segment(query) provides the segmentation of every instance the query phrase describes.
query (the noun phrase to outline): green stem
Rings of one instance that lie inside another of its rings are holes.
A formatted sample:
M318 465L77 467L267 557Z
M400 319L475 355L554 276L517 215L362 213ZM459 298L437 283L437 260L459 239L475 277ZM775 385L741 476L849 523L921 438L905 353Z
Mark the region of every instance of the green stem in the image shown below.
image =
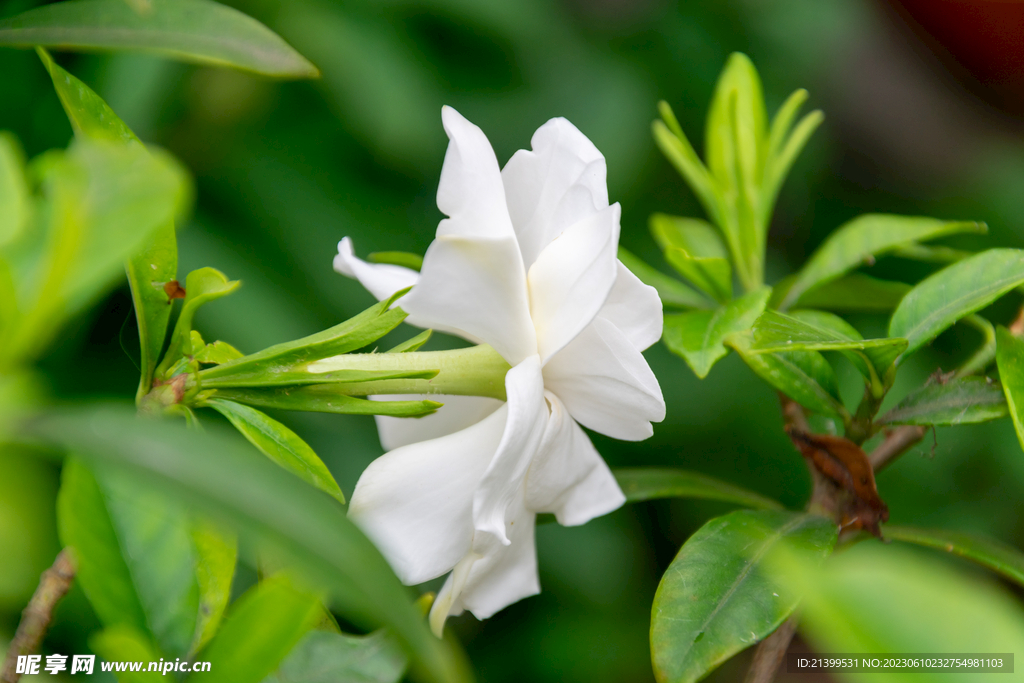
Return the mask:
M505 375L511 367L490 345L480 345L473 347L453 350L425 352L356 354L346 354L319 360L309 364L305 370L312 375L345 370L403 372L424 372L437 371L437 375L430 379L405 378L338 384L338 393L355 396L395 394L437 394L483 396L506 400Z
M962 321L978 330L984 336L982 345L956 372L955 378L964 377L982 371L994 361L997 349L995 329L989 321L977 315L966 316Z

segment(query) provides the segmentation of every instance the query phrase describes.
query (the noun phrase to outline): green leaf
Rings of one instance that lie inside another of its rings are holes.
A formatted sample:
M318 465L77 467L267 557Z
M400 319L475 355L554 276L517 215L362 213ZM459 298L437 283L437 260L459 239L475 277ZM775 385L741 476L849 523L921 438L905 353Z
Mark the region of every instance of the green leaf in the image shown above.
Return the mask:
M865 378L878 397L882 395L894 361L906 347L907 343L905 339L881 339L863 340L857 330L840 318L832 314L820 311L803 310L787 315L769 310L764 313L753 326L753 341L752 352L773 352L802 350L823 351L838 351L844 354Z
M417 271L421 270L423 262L423 257L417 254L407 252L395 251L389 251L385 252L376 252L368 254L367 258L368 262L395 265Z
M951 263L972 256L974 252L965 251L942 246L923 245L912 243L897 248L892 252L893 256L910 260L935 263Z
M387 353L399 353L414 352L420 349L431 337L434 332L430 328L388 350Z
M232 606L219 632L199 656L202 660L210 662L210 671L194 674L188 680L203 681L223 681L227 675L233 683L258 683L272 673L304 634L311 629L320 613L320 601L317 596L297 589L287 580L279 576L261 582L246 593Z
M89 638L89 645L98 655L109 662L144 662L148 669L148 662L157 662L161 657L145 635L127 625L120 625L107 628ZM115 673L119 683L159 683L165 680L162 672L145 670L135 672L128 670ZM101 667L95 667L96 672Z
M442 403L429 400L395 401L373 400L347 395L340 385L324 384L306 386L292 386L276 388L255 388L217 389L214 397L260 407L273 409L360 415L387 415L397 417L419 417L431 414L441 407Z
M179 498L213 514L239 529L248 543L270 543L292 558L308 577L329 589L338 609L349 620L366 627L389 626L418 663L423 679L437 683L469 680L461 660L429 631L408 595L377 550L348 519L338 503L295 478L281 476L279 468L214 428L199 434L176 422L138 419L128 408L112 407L54 411L24 425L28 437L72 449L94 462L113 465L153 482Z
M312 631L306 634L281 665L277 672L265 679L263 683L397 683L402 679L407 667L407 659L388 632L381 630L365 636L357 636L319 631Z
M836 524L825 518L803 513L740 510L709 521L686 541L662 578L652 605L651 639L652 659L657 679L664 683L687 683L699 680L727 659L771 633L790 615L798 601L798 591L783 588L766 574L763 567L765 556L783 546L812 565L829 555L836 541L838 530Z
M633 503L662 498L692 498L721 501L752 508L767 509L781 509L781 505L776 501L759 494L703 474L678 469L656 468L617 468L612 471L629 504Z
M283 468L335 498L341 503L345 503L344 496L330 471L318 456L300 437L287 427L263 413L248 406L219 398L209 398L202 404L224 415L245 438L269 458Z
M945 530L926 529L913 527L886 525L885 534L887 539L933 548L961 557L990 570L1024 587L1024 553L1014 547L970 533Z
M724 343L728 335L747 330L764 310L771 289L766 287L747 294L713 311L695 311L679 314L666 315L662 339L671 351L683 357L699 378L706 377L712 366L727 353Z
M669 105L662 100L658 105L663 121L655 121L652 125L652 132L657 146L684 178L709 216L717 222L720 213L718 191L710 174L693 149L678 123Z
M32 210L31 197L25 174L25 164L23 151L14 136L4 131L0 131L0 207L4 207L0 213L0 248L12 242L20 236L29 222Z
M186 295L166 353L155 373L165 379L169 378L168 372L176 366L177 361L183 357L191 356L200 349L192 349L192 328L194 315L201 306L209 302L233 293L242 284L238 281L229 281L225 275L214 268L204 267L189 273L186 279Z
M666 259L679 273L693 284L716 300L723 304L729 302L732 298L732 278L730 265L727 259L721 258L693 257L688 252L676 247L669 247L665 253Z
M953 264L922 281L907 294L893 314L889 328L889 336L908 338L909 345L900 362L933 339L958 320L981 309L1024 282L1024 251L1013 249L991 249Z
M226 342L219 340L212 343L200 346L194 343L192 345L193 350L200 349L194 353L194 359L199 362L205 364L221 364L241 358L245 355Z
M832 367L818 351L793 351L770 353L752 352L752 333L733 334L726 340L726 344L737 351L746 364L759 376L772 386L808 410L838 417L845 422L851 418L842 403L838 388L838 379Z
M764 172L765 178L763 185L761 200L762 204L762 220L766 226L770 222L771 212L780 189L793 164L811 136L824 120L824 114L818 109L807 114L798 124L786 141L783 147L770 155Z
M997 330L997 351L996 358L999 375L1010 415L1022 449L1024 449L1024 341L1014 336L1009 330L1001 326Z
M672 247L677 247L696 257L727 259L728 251L717 229L705 220L654 213L650 218L649 224L651 233L661 249L665 251Z
M889 312L896 308L901 300L912 287L902 282L880 280L860 273L853 273L815 287L801 295L793 305L810 308L837 311L864 312ZM796 279L795 275L783 280L775 286L769 307L778 309Z
M820 567L803 560L793 560L779 566L777 576L794 590L802 591L800 631L816 652L857 653L1009 653L1024 650L1024 612L1013 596L989 583L981 582L942 563L923 559L916 553L867 541L853 546ZM954 674L905 673L893 670L885 673L886 682L899 683L949 681ZM964 672L959 680L976 681L980 674Z
M163 285L176 279L177 269L177 249L174 221L168 220L154 229L147 240L134 253L130 253L125 266L131 290L140 336L142 374L138 394L141 398L151 389L152 376L164 344L171 311L170 301ZM89 138L107 139L115 142L140 143L134 134L96 93L78 79L57 65L46 51L41 48L37 51L51 77L56 92L77 136Z
M41 46L90 51L97 50L135 50L153 53L193 63L227 66L280 78L316 78L320 71L282 39L258 21L234 9L209 0L149 0L143 5L117 0L68 0L29 10L0 22L0 45L19 47Z
M862 265L873 263L875 259L904 245L962 232L985 232L987 228L984 223L943 221L938 219L880 214L866 214L847 222L830 235L808 260L778 308L784 310L794 305L804 293L833 280Z
M876 421L880 424L896 424L949 426L982 422L1001 418L1007 416L1007 403L999 384L985 377L965 377L944 383L935 382L909 395Z
M197 556L196 571L199 590L199 609L196 628L189 654L193 655L205 646L217 631L229 600L238 554L237 537L206 520L199 520L193 524L192 537Z
M664 305L679 308L698 308L705 309L714 306L713 302L681 282L660 272L623 248L619 246L618 257L622 264L641 280L645 284L655 288Z

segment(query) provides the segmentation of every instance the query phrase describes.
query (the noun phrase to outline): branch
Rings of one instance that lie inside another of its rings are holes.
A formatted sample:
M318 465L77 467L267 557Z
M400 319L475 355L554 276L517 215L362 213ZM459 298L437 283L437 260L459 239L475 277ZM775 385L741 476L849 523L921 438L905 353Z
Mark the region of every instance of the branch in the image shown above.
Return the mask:
M869 458L874 472L878 472L922 439L927 431L927 427L907 425L896 428L889 432L884 440L870 453Z
M792 616L774 632L758 644L744 683L771 683L781 665L786 652L796 632L796 617Z
M32 654L38 650L52 618L55 607L68 591L75 574L75 568L70 549L66 548L59 553L52 566L42 573L39 585L22 614L22 618L14 638L9 647L0 676L0 683L15 683L22 677L16 670L18 656Z

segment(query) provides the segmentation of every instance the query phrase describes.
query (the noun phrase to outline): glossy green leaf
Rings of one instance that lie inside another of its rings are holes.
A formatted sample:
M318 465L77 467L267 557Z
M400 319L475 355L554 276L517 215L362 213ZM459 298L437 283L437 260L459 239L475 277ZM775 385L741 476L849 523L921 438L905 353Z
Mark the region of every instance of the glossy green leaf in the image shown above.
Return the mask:
M120 683L159 683L165 680L162 672L145 670L150 662L156 662L162 658L145 635L127 625L118 625L104 629L89 638L89 645L100 657L108 662L126 663L145 662L144 669L136 672L127 670L114 673ZM95 664L94 671L98 671L102 668Z
M725 339L731 334L747 330L763 311L770 294L770 288L763 288L739 298L712 311L696 311L665 316L663 340L670 350L683 357L699 378L706 377L712 366L726 354Z
M698 473L677 469L643 467L645 468L617 468L612 471L629 504L633 503L662 498L691 498L721 501L752 508L767 509L782 509L777 501L718 479Z
M346 500L333 476L315 452L292 430L261 412L251 407L220 398L210 398L203 403L225 416L240 433L270 459L288 471L330 495L343 504Z
M866 214L847 222L830 235L805 264L780 306L784 310L795 304L805 292L835 279L862 265L874 263L874 259L904 245L962 232L984 232L987 228L983 223L942 221L938 219L879 214Z
M427 343L433 334L433 330L427 329L405 341L388 350L387 353L402 353L418 351L421 347Z
M346 394L338 385L319 384L308 386L293 386L277 388L255 388L217 389L214 397L260 407L273 409L360 415L387 415L397 417L419 417L433 413L444 404L429 400L401 400L397 401L371 400Z
M199 609L196 628L189 654L193 655L205 646L217 631L230 597L238 554L237 539L233 534L206 520L199 520L193 524L192 537L196 553L196 573L199 591Z
M922 281L907 294L893 314L889 328L889 336L908 338L909 344L903 359L929 342L957 321L981 309L1024 282L1024 251L1013 249L992 249L951 265Z
M799 593L790 587L783 588L764 571L763 565L766 555L783 547L810 563L819 562L829 555L836 541L838 530L835 523L825 518L803 513L740 510L711 520L686 541L662 578L652 604L651 645L653 666L658 683L687 683L699 680L727 659L771 633L788 617L797 604Z
M644 283L656 289L665 307L692 308L706 309L714 306L714 302L683 283L657 270L623 248L619 247L618 258L626 267Z
M885 535L888 540L898 541L936 549L961 557L992 571L1024 587L1024 553L1014 547L974 534L963 532L891 525L885 525Z
M417 271L421 270L423 262L423 257L417 254L406 252L392 251L386 252L376 252L368 254L367 261L374 263L380 263L400 266Z
M685 278L701 290L719 302L724 304L732 300L732 279L731 268L727 259L723 258L695 257L678 247L669 247L665 253L666 260Z
M193 674L188 680L201 681L224 681L226 676L234 683L258 683L272 673L304 634L313 627L321 609L319 598L315 595L299 590L284 578L276 577L263 581L243 595L231 608L219 632L199 656L201 660L210 662L210 671Z
M271 543L294 560L309 578L328 588L338 610L349 620L366 627L389 626L412 655L422 678L435 683L469 680L460 659L430 632L402 586L373 545L358 531L335 501L293 477L281 477L279 468L234 439L209 428L205 433L192 432L177 422L138 419L128 408L106 407L52 412L26 424L23 428L40 441L77 450L85 459L116 466L155 483L181 499L217 515L240 530L249 541Z
M1000 379L1005 396L1009 414L1012 420L1022 449L1024 449L1024 341L1016 337L1005 328L1001 326L997 329L997 352L996 359Z
M684 178L707 213L716 222L719 215L719 202L718 193L715 183L707 169L699 158L679 125L677 120L669 105L663 101L658 104L662 121L655 121L652 125L652 132L657 146Z
M22 234L30 218L32 210L31 198L25 173L25 159L21 148L14 135L0 130L0 207L4 207L0 213L0 248L13 241Z
M168 373L180 358L193 355L198 349L192 349L192 326L195 313L204 304L231 294L242 284L238 281L231 281L222 273L214 268L204 267L189 273L186 279L186 295L166 353L157 370L157 375L168 378Z
M189 62L232 67L281 78L316 78L320 71L282 39L258 21L230 7L208 0L149 0L142 6L122 0L67 0L29 10L0 22L0 45L19 47L40 46L84 50L134 50L154 53Z
M776 576L788 586L803 593L800 610L800 633L817 652L852 653L1015 653L1024 650L1024 611L1011 595L994 585L935 561L927 561L917 553L868 541L853 546L821 566L797 558L780 564ZM889 683L973 681L994 676L967 671L921 674L891 670L874 676ZM852 682L865 679L862 674L851 674L839 679Z
M312 631L306 634L284 661L276 672L264 680L264 683L396 683L402 680L407 666L407 658L388 632L381 630L365 636L357 636L319 631Z
M171 312L170 300L163 286L177 277L177 248L174 221L169 220L157 226L135 252L129 254L125 265L139 329L142 370L138 395L142 396L149 391L154 371L164 344ZM45 50L37 49L38 53L51 77L56 92L77 136L104 139L132 144L140 142L134 134L96 93L78 79L57 65Z
M695 257L728 259L728 251L718 230L705 220L654 213L649 220L650 232L661 249L665 251L672 247L682 249Z
M799 297L793 306L834 311L855 312L889 312L895 309L912 286L901 282L881 280L858 273L853 273L812 288ZM769 304L770 308L778 308L796 279L795 275L780 282L773 290L773 295Z
M838 379L832 367L818 351L793 351L770 353L752 352L752 333L733 334L726 340L726 344L737 351L746 364L759 376L772 386L808 410L838 417L844 420L849 420L849 415L842 403L838 387Z
M881 424L897 424L946 426L977 423L1001 418L1007 416L1007 403L999 384L985 377L965 377L944 382L934 382L912 393L876 421Z

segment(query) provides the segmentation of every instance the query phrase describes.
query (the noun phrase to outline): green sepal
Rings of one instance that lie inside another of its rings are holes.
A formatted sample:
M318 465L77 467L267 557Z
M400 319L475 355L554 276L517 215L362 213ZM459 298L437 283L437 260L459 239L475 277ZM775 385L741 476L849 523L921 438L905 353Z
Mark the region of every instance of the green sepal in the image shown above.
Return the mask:
M360 415L387 415L397 417L420 417L431 414L441 407L442 403L430 400L400 401L369 400L341 393L335 385L317 384L308 386L294 386L275 388L251 388L217 389L213 396L231 401L264 408L273 409Z
M430 340L434 330L428 329L388 350L387 353L401 353L414 352L418 350Z
M417 271L421 270L423 262L423 257L417 254L407 252L395 251L387 251L385 252L375 252L368 254L367 261L374 263L395 265Z

